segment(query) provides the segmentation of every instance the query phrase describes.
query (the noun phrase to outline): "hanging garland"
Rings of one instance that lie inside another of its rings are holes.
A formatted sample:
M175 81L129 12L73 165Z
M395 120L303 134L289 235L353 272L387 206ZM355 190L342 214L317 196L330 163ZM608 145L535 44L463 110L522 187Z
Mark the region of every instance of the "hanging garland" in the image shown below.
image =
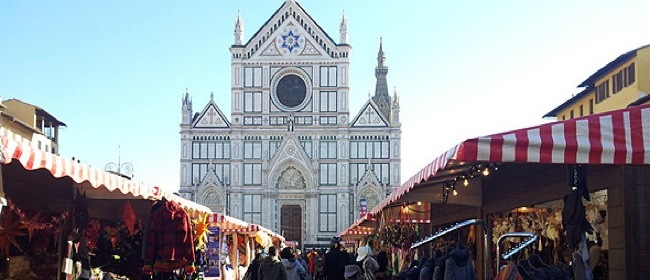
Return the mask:
M371 240L377 244L388 244L394 247L403 248L407 248L411 246L411 244L415 242L421 238L420 234L421 235L419 227L417 224L394 224L389 226L383 227L378 233L369 236L369 240Z

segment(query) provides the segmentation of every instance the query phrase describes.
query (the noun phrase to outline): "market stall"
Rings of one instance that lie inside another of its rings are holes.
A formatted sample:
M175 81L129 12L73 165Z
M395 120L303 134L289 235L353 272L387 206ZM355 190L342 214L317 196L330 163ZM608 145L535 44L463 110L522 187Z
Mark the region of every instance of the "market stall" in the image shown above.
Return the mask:
M563 213L576 218L577 226L565 218L562 228L566 232L559 242L568 249L569 258L575 258L579 238L590 221L600 221L599 216L586 217L589 211L610 217L608 225L608 249L607 272L610 278L625 279L648 271L638 260L650 249L650 244L642 236L647 224L648 204L650 198L647 194L650 184L650 122L650 106L646 105L563 121L466 140L440 156L410 179L372 210L374 216L391 207L423 200L431 202L431 221L434 233L440 227L452 225L464 220L474 218L489 222L491 230L499 229L499 219L507 219L507 223L537 231L541 228L536 217L555 217L557 209L549 205L558 200L563 211L571 210L567 205L576 208L576 213ZM478 275L494 275L497 269L492 267L494 255L487 260L482 259L486 252L477 252ZM492 237L484 241L475 237L477 250L487 247L491 254L495 247ZM548 224L542 236L554 236L553 225ZM482 233L475 228L462 239ZM538 209L523 216L524 207ZM579 235L566 229L578 229ZM603 201L594 204L590 201ZM518 230L514 228L501 231ZM605 199L602 190L606 190Z
M230 216L218 213L215 213L210 216L209 221L210 225L214 230L218 229L219 235L216 240L220 242L218 246L221 249L222 261L219 274L222 279L241 279L246 272L247 268L255 257L256 252L262 250L266 251L271 246L279 246L286 240L282 236L262 226L246 222ZM215 277L214 273L206 276Z
M0 196L7 200L7 207L0 207L2 228L0 236L3 258L7 263L0 272L4 277L18 279L89 279L92 268L101 267L103 271L111 271L121 275L129 275L132 280L143 275L142 247L146 242L144 232L148 226L152 208L156 202L171 201L190 217L211 213L209 209L153 186L146 186L116 175L105 172L53 154L32 149L30 143L19 139L0 136L1 167Z

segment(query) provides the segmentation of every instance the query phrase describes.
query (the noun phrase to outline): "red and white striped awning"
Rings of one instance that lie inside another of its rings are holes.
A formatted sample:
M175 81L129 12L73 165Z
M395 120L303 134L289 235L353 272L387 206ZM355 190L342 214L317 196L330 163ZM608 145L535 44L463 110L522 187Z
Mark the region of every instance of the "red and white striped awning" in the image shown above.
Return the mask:
M390 223L394 223L421 224L427 224L431 223L430 219L390 219L389 221Z
M253 225L239 219L226 215L218 213L214 213L208 218L208 222L212 225L221 227L222 231L226 232L231 231L244 231L252 228Z
M350 238L354 236L365 236L373 233L376 225L376 220L371 213L366 213L358 219L339 235L343 238Z
M505 163L579 164L650 165L650 105L644 105L583 117L490 135L466 140L444 153L417 173L391 194L372 209L371 213L376 214L411 190L414 186L435 176L441 171L449 168L452 163L482 162Z
M57 155L32 148L29 142L15 140L4 135L0 136L0 149L2 156L2 164L9 164L15 160L21 163L24 169L29 170L45 169L51 173L53 177L58 178L68 177L78 184L89 187L99 192L97 195L103 198L141 198L149 200L159 200L163 198L177 202L192 216L202 213L211 213L210 209L191 201L186 200L172 193L163 190L157 186L147 186L111 173L82 164L70 159L66 159Z
M285 238L281 235L267 228L260 225L259 224L258 229L261 231L265 233L274 238L278 238L281 242L284 242L285 240Z

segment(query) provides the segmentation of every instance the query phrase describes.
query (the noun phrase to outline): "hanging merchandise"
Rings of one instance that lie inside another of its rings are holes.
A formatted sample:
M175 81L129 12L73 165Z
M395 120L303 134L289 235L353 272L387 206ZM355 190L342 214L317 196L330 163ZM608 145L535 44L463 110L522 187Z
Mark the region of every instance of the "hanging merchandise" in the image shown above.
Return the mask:
M123 219L124 223L129 231L129 232L132 236L135 232L134 231L136 220L136 216L134 211L129 201L126 201L124 205L123 215Z
M20 219L15 215L13 211L4 211L1 213L0 236L0 249L5 257L10 257L10 250L13 246L22 252L23 251L16 239L16 237L28 235L20 229L21 223Z
M88 205L85 192L82 194L78 189L73 202L74 222L73 230L70 233L68 237L68 242L72 248L69 252L69 257L74 259L75 263L75 273L79 274L75 279L85 280L90 279L91 273L90 256L89 252L86 232L89 224Z
M195 239L197 242L197 247L204 247L208 236L209 231L208 226L209 224L208 219L209 215L207 214L203 214L205 215L198 215L200 216L196 219L195 228Z
M163 199L152 206L151 212L150 223L148 229L144 255L145 263L143 269L146 272L173 272L178 269L184 268L186 273L193 273L195 270L194 264L195 260L195 255L193 243L193 235L188 215L176 202Z

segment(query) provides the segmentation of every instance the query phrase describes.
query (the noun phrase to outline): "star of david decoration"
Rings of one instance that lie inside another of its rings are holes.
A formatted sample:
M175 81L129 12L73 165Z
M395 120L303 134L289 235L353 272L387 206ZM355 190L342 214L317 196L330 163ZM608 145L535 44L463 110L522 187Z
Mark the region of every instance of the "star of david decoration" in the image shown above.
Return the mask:
M299 35L294 35L291 29L287 35L283 35L281 36L283 41L281 47L284 48L288 49L290 53L295 48L299 48L300 46L298 42L298 41L300 37Z

